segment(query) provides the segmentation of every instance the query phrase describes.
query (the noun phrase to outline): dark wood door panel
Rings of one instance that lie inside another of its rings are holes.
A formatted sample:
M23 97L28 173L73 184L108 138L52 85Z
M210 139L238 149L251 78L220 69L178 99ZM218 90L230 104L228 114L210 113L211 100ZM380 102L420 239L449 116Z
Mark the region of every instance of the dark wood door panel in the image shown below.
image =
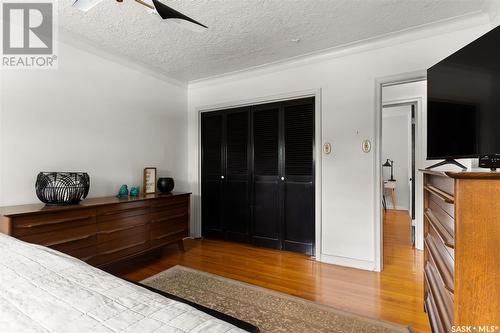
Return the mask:
M313 187L311 183L301 183L287 182L285 185L285 207L284 211L285 221L284 238L288 240L299 241L303 241L310 244L314 238L314 220Z
M278 181L270 181L266 182L262 181L256 181L254 185L254 193L253 236L256 237L278 240L279 238L279 225L280 213L278 195Z
M249 223L250 213L249 190L249 186L248 181L245 180L241 181L227 181L225 185L224 216L224 225L225 235L227 239L239 241L249 241Z
M207 180L203 182L202 189L202 216L203 236L214 236L223 237L223 233L221 205L221 186L219 180L215 181L207 181Z

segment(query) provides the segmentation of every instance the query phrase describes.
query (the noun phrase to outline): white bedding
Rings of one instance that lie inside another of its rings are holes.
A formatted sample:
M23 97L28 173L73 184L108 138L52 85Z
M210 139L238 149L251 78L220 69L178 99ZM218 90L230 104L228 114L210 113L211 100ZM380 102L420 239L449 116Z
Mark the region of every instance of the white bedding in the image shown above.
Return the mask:
M73 258L51 249L22 242L6 235L0 234L0 332L137 332L141 333L158 332L221 332L234 333L243 331L232 325L209 315L183 303L172 300L118 278Z

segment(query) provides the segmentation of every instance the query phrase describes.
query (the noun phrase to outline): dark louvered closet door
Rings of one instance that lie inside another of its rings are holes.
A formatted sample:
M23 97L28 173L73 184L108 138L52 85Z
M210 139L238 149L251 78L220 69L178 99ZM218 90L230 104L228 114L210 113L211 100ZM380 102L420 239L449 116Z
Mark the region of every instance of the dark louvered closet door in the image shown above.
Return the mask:
M201 136L202 146L202 182L201 186L202 202L202 234L206 237L223 237L224 234L222 220L222 204L223 164L223 118L222 114L205 113L202 116Z
M284 136L284 172L283 176L284 190L284 212L282 238L283 249L314 255L314 229L315 225L314 210L314 160L313 156L314 138L314 98L293 101L285 102L283 114Z
M279 124L280 118L280 110L281 104L270 104L255 106L252 111L253 125L253 205L252 242L257 245L277 248L281 248L280 231L282 205L279 180L280 174L280 158L279 154L280 138Z
M249 108L231 110L225 115L226 143L225 147L226 155L226 169L223 190L223 198L224 226L226 239L238 241L250 241L250 235L249 231L250 209L249 145L250 141L249 128L250 123L249 118Z
M214 112L202 114L202 226L203 236L222 238L238 241L250 241L257 245L289 250L314 255L314 158L313 154L314 140L314 97Z

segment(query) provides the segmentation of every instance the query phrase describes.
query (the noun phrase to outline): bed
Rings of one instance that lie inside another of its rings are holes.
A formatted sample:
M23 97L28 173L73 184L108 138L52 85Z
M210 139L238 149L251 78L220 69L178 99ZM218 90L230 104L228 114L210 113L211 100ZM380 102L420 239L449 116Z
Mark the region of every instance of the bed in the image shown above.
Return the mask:
M258 329L249 324L190 303L163 293L159 293L116 277L72 257L42 246L26 243L6 235L0 233L0 332L139 332L143 333L156 332L198 332L231 333L251 331L258 333Z

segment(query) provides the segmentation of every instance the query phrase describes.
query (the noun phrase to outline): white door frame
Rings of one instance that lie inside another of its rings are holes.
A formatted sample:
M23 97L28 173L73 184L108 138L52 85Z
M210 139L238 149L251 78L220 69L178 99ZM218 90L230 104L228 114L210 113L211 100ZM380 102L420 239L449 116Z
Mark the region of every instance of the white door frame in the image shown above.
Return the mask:
M315 97L315 130L313 154L315 169L315 259L321 261L322 227L322 175L321 171L322 161L322 133L321 88L312 89L281 94L261 97L206 106L196 107L198 127L197 136L198 147L197 184L197 188L199 200L194 203L193 208L195 211L193 234L199 238L201 235L201 142L201 115L202 113L240 107L284 101L292 99L311 97Z
M427 77L426 70L379 78L375 80L375 112L374 117L375 121L374 160L374 201L375 210L374 223L375 237L374 242L375 250L375 271L383 271L383 248L384 244L383 239L383 217L382 196L383 190L381 158L382 148L382 88L385 86L395 85L426 80ZM412 99L406 101L420 102L417 113L416 149L420 148L422 145L423 132L422 127L417 125L423 124L423 118L419 121L418 117L422 117L422 99ZM416 244L418 249L420 245L419 241L423 241L423 229L416 230ZM423 207L421 210L416 199L416 205L415 209L417 220L419 216L423 214ZM419 187L421 188L419 181L420 176L416 172L416 196L419 197ZM418 154L416 154L416 169L420 168ZM422 235L419 235L420 231Z

